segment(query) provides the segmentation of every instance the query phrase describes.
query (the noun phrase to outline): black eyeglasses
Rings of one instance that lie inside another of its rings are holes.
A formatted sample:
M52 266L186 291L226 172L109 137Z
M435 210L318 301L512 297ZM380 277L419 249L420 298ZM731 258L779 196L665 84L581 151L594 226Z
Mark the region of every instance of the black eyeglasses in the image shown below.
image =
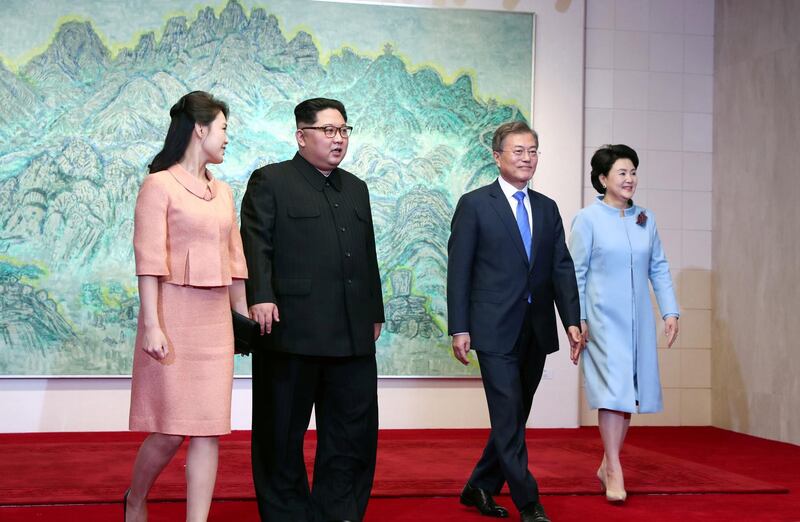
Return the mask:
M346 126L338 127L330 125L328 126L313 126L301 127L300 130L305 130L310 129L317 130L321 130L327 138L335 138L337 131L342 138L348 138L353 130L353 126Z

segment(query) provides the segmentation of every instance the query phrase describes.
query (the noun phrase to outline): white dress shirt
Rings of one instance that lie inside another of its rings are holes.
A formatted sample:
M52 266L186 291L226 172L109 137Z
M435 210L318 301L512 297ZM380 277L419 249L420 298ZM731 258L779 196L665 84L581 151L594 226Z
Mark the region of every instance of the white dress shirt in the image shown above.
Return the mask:
M498 180L501 189L506 197L515 218L516 219L518 201L514 196L515 193L520 192L520 189L518 189L505 180L499 175ZM532 210L526 184L526 187L521 190L525 195L523 202L527 212L529 228L532 232Z

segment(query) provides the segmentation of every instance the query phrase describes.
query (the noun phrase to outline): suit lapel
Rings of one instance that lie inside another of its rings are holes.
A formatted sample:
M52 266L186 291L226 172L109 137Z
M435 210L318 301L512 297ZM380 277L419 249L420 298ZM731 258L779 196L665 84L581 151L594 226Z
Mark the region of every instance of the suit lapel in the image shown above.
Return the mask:
M514 245L526 264L528 263L528 259L517 224L510 206L497 181L492 184L489 194L492 206L511 237Z
M532 248L530 263L531 270L533 268L536 255L538 251L541 240L544 220L544 213L542 207L535 199L535 192L530 189L528 189L529 200L531 204L532 214Z

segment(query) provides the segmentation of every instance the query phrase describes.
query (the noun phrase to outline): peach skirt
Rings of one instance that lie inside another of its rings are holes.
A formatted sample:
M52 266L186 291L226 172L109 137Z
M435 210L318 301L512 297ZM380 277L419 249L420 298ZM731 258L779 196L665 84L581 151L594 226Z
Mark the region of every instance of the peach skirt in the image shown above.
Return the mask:
M133 366L129 430L180 435L205 436L222 435L230 432L231 397L234 362L232 325L228 287L202 288L159 283L159 319L168 342L169 354L163 361L157 361L141 349L143 330L141 316L139 320Z

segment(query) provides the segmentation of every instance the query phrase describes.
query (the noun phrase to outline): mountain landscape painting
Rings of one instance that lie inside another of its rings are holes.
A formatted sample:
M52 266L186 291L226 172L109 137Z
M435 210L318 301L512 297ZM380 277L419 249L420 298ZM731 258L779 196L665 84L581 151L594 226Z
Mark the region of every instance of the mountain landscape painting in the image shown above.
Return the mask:
M230 104L229 141L225 162L210 169L232 186L238 206L250 173L261 165L290 158L295 152L293 108L302 99L321 96L342 100L354 129L344 167L366 181L370 190L387 321L378 344L379 374L389 376L474 376L477 364L464 367L453 358L446 326L446 266L450 219L460 195L497 177L490 141L496 126L508 120L529 120L532 101L533 14L378 6L295 0L207 3L149 0L118 3L143 9L141 17L110 2L87 0L42 3L54 16L25 19L25 0L7 0L0 22L19 34L0 45L0 376L130 375L138 306L132 242L134 205L140 185L169 125L168 108L190 90L206 90ZM249 358L236 357L237 375L250 374ZM30 20L50 25L35 28ZM47 38L36 41L36 30Z

